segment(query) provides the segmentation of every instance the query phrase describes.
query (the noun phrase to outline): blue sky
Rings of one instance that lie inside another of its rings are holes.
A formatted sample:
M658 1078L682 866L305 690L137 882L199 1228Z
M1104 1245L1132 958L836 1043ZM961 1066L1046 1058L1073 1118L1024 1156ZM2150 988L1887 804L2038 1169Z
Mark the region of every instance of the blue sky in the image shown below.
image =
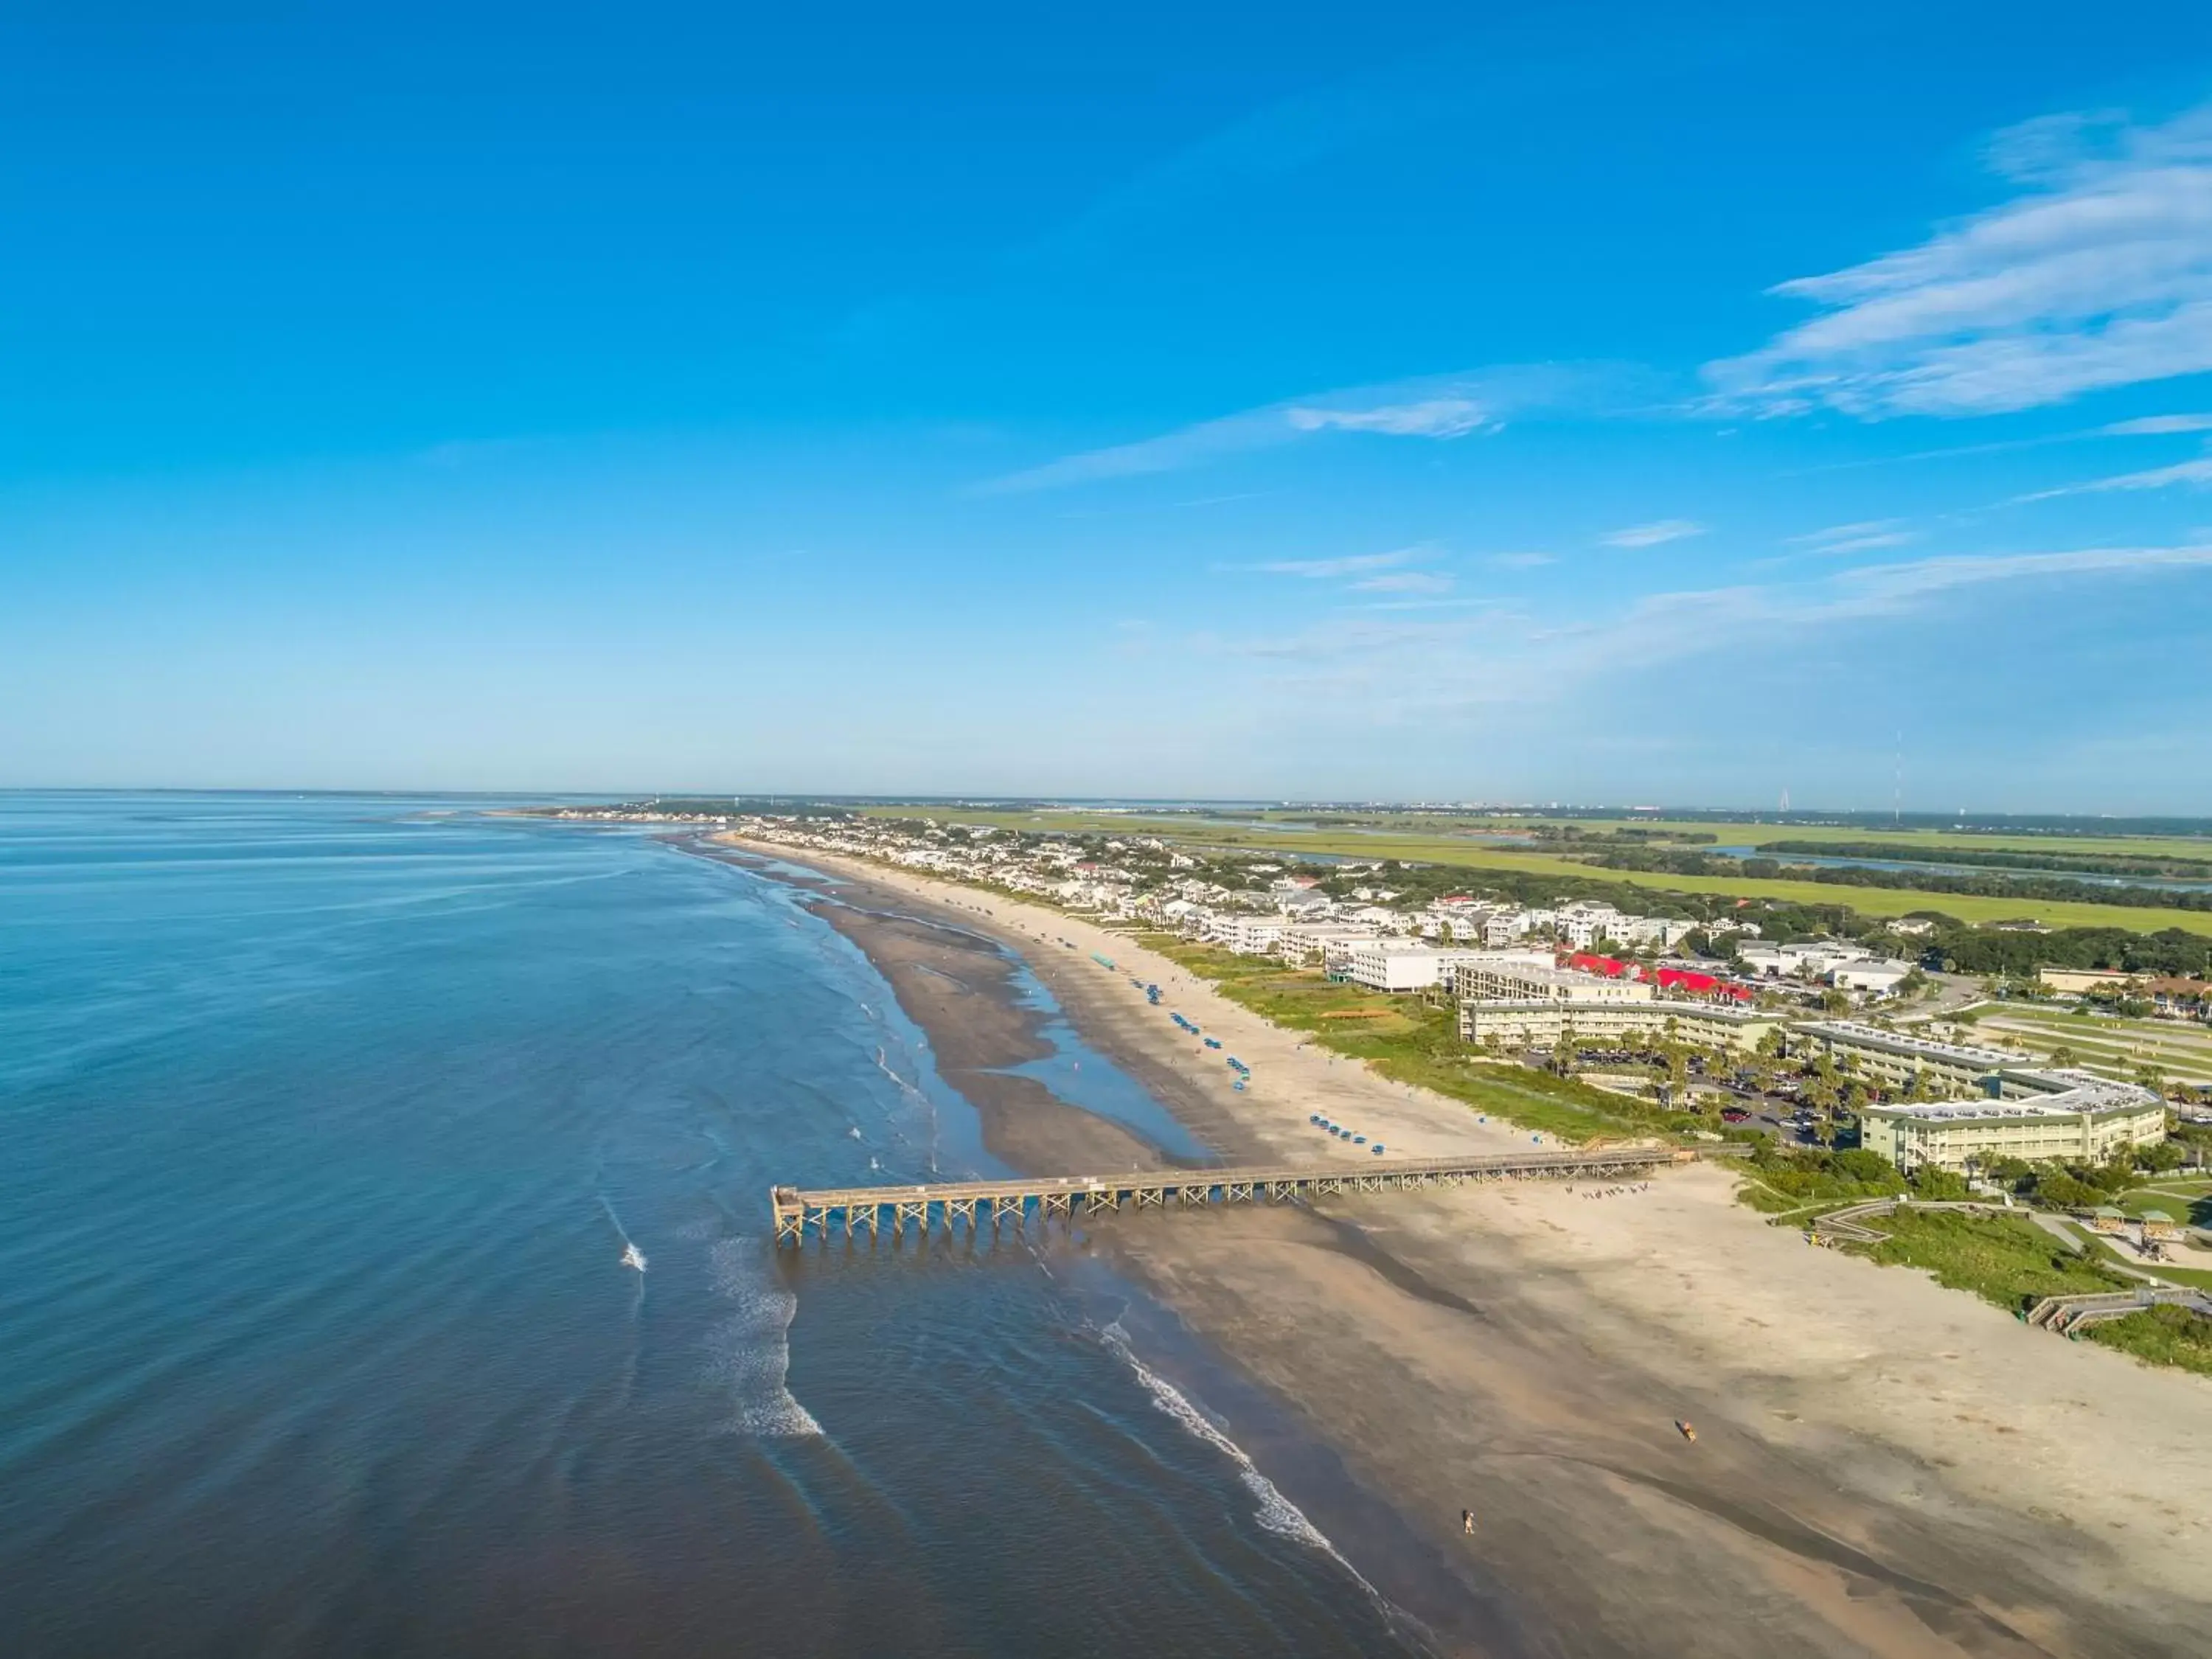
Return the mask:
M2212 611L2212 12L2150 3L2105 27L2061 5L1672 6L1045 9L319 7L11 7L0 46L0 783L1267 795L1883 805L1950 808L2212 811L2212 741L2194 696Z

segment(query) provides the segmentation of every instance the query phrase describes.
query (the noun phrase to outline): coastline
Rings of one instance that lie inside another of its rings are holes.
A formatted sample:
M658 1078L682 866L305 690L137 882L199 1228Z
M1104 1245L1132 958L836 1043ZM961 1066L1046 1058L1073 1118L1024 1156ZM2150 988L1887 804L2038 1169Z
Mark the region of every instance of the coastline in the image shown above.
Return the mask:
M1916 1276L1804 1246L1733 1204L1725 1172L1697 1169L1662 1177L1650 1192L1600 1200L1538 1184L1296 1209L1230 1210L1100 1227L1086 1244L1159 1297L1223 1361L1258 1386L1399 1516L1420 1580L1452 1579L1484 1625L1523 1629L1529 1650L1586 1653L2193 1654L2212 1618L2197 1561L2212 1539L2212 1387L2039 1334ZM1079 1031L1224 1157L1350 1162L1359 1155L1305 1122L1317 1109L1410 1154L1526 1144L1527 1135L1304 1046L1132 942L1061 914L872 864L718 836L742 851L824 872L869 902L835 923L876 962L984 1118L992 1155L1041 1173L1161 1155L1140 1137L976 1058L1019 1048L1012 1026L976 1047L1013 994L1008 969L994 988L975 942L949 988L932 957L963 930L1019 953ZM1251 1088L1234 1092L1220 1054L1185 1038L1128 983L1135 972L1254 1066ZM1390 1595L1393 1563L1364 1556L1357 1536L1338 1540L1354 1567ZM1484 1520L1474 1540L1458 1536L1462 1506ZM1694 1448L1673 1430L1677 1416L1700 1425ZM2131 1425L2164 1425L2155 1449ZM891 912L920 918L919 941Z

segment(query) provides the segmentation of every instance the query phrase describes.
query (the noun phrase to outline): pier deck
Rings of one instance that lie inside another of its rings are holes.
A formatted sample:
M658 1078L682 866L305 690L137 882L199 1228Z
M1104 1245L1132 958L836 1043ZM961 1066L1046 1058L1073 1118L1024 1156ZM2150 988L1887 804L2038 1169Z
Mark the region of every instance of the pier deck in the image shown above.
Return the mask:
M770 1190L777 1243L801 1244L811 1229L826 1240L839 1224L848 1239L859 1231L899 1236L910 1223L925 1237L940 1221L949 1231L963 1220L973 1232L985 1224L1021 1225L1029 1217L1071 1221L1079 1213L1188 1206L1214 1203L1268 1202L1514 1179L1603 1178L1644 1173L1695 1158L1670 1146L1620 1146L1440 1158L1379 1159L1369 1164L1217 1167L1029 1179L811 1189L778 1185Z

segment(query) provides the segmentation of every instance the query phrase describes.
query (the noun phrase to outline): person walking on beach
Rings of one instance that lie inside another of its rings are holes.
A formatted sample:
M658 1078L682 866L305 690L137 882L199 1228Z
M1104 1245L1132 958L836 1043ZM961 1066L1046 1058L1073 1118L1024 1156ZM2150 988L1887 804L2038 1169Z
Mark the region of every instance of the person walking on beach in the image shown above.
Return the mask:
M1474 1530L1474 1517L1471 1510L1462 1509L1462 1515L1463 1534L1472 1535Z

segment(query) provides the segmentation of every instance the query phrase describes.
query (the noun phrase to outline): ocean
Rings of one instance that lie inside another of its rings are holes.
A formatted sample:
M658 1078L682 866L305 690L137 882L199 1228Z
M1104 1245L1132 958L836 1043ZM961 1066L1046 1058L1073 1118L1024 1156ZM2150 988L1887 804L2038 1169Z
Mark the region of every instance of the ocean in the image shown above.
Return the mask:
M1006 1653L1344 1656L1396 1650L1389 1612L1260 1470L1189 1379L1171 1381L1171 1322L1078 1251L1018 1241L774 1250L766 1188L991 1170L974 1119L866 960L780 884L653 836L489 815L495 802L335 796L0 793L0 1651L11 1656ZM1063 1054L1036 1070L1133 1123L1158 1107L1056 1023Z

